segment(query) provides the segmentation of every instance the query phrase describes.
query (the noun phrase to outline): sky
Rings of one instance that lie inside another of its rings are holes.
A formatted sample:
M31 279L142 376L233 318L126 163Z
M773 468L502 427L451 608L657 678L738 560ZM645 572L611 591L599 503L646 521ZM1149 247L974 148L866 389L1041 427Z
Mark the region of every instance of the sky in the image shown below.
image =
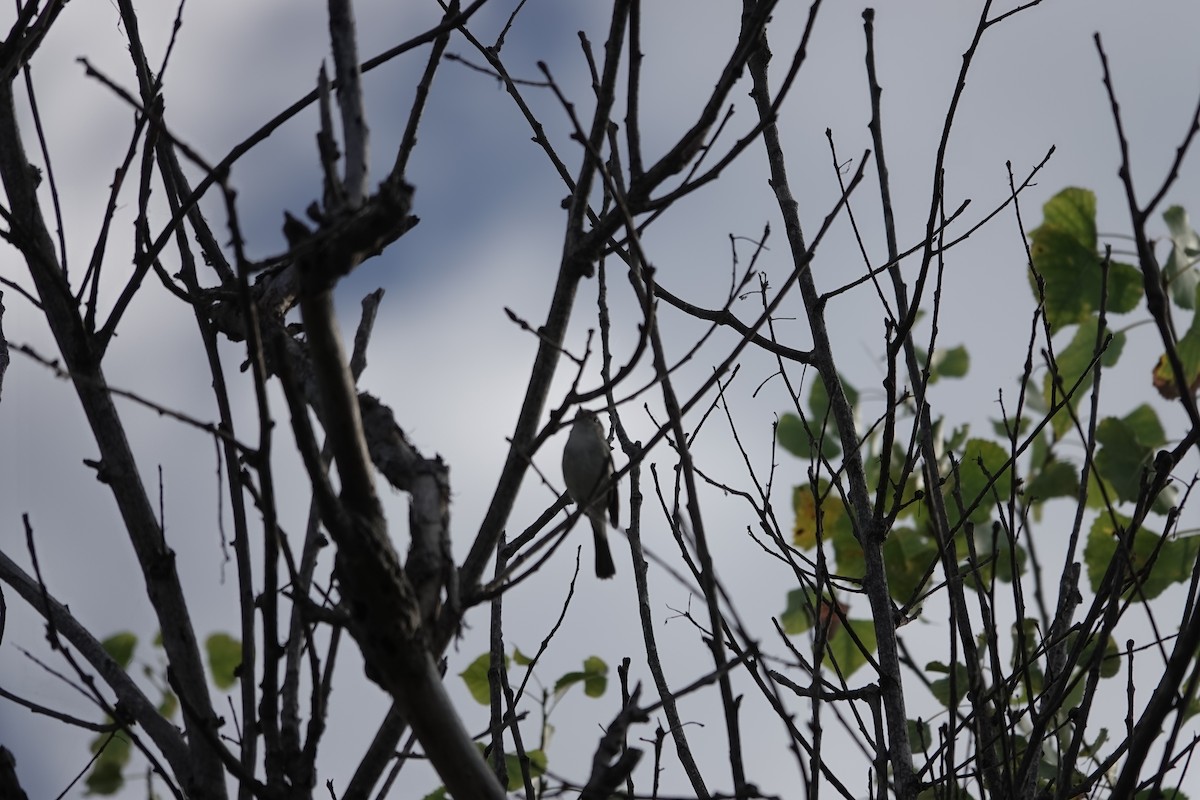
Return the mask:
M561 255L564 188L506 93L493 78L453 61L439 71L409 173L421 225L338 286L343 329L353 331L362 295L380 286L386 290L361 386L388 403L418 448L450 466L455 553L465 553L491 496L522 397L536 342L507 318L505 308L536 326L543 320ZM1064 0L1026 10L987 31L966 84L946 161L949 206L971 199L964 228L1008 197L1007 161L1019 179L1056 149L1021 203L1026 226L1036 225L1042 203L1065 186L1087 186L1097 193L1099 226L1121 250L1130 224L1117 176L1118 150L1093 36L1098 31L1110 59L1139 187L1145 194L1161 180L1190 121L1200 88L1200 54L1193 44L1200 8L1187 1L1143 3ZM156 625L111 499L82 462L96 451L71 389L44 368L15 354L0 396L0 549L28 564L21 514L29 514L48 588L100 636L129 629L149 643ZM311 88L328 51L323 4L264 0L188 3L165 77L166 115L173 132L212 163ZM81 56L123 86L133 86L124 31L113 3L70 3L33 64L32 78L62 200L70 269L77 280L90 256L108 189L132 128L132 113L77 63ZM929 0L879 5L875 26L885 129L901 247L923 237L935 152L958 70L980 14L980 3ZM996 415L997 391L1015 392L1033 302L1026 279L1024 247L1013 215L1005 212L949 254L941 341L968 346L973 359L970 379L936 386L933 402L977 426ZM841 194L825 135L829 129L848 174L870 146L861 5L826 2L780 123L805 231L814 232ZM644 241L661 285L703 307L721 305L730 281L732 245L743 268L766 224L773 229L758 269L776 285L791 271L761 147L751 146L720 180L680 203L648 230ZM124 401L119 406L143 470L153 484L161 466L167 537L178 556L200 634L236 628L235 588L214 517L221 493L210 439ZM593 581L589 548L563 632L550 648L540 678L546 685L593 654L606 659L615 678L602 701L568 694L555 709L554 772L583 780L599 730L617 711L615 668L623 656L643 660L628 551L616 542L618 578ZM733 44L739 4L665 0L645 5L642 125L646 153L661 153L693 121ZM206 420L215 416L190 312L150 285L130 309L105 365L110 383ZM282 251L281 220L320 196L311 107L238 162L231 176L251 257ZM543 61L582 115L591 109L590 86L576 31L583 29L599 54L608 28L603 3L528 0L502 51L512 74L536 81ZM745 504L714 489L702 498L719 571L739 613L772 654L782 652L769 621L782 610L791 577L747 538ZM56 796L85 764L87 739L7 703L0 706L0 742L14 751L30 798ZM63 670L32 613L7 591L8 618L0 653L0 686L56 708L94 718L96 709L21 651ZM343 787L383 707L378 689L362 681L353 648L346 646L321 773ZM882 310L869 287L831 304L831 331L842 373L880 408ZM771 359L749 352L726 397L752 464L762 474L771 464L771 423L789 405ZM383 64L364 78L376 180L390 164L427 50ZM709 661L687 612L700 609L688 589L652 567L654 614L672 680L681 685L707 672ZM512 645L531 653L554 623L566 595L577 537L506 606ZM358 3L359 53L368 58L425 29L441 16L435 3ZM750 725L749 772L765 792L793 797L797 773L773 721ZM697 441L697 458L719 483L744 486L750 478L720 413ZM829 289L863 274L862 257L843 216L812 266L819 287ZM1106 398L1116 411L1146 399L1155 348L1148 326L1130 330L1130 370ZM560 436L534 462L547 480L527 477L511 523L519 531L555 498ZM6 289L4 334L52 357L52 340L30 303ZM105 263L108 297L129 269L136 196L125 191ZM561 107L548 91L529 86L525 94L573 172L581 159ZM807 5L782 2L771 30L776 86L802 31ZM722 733L709 692L684 705L698 751L722 760ZM285 494L284 525L298 536L308 507L304 475L284 454L275 468ZM853 207L873 264L883 262L883 238L872 170ZM636 339L634 303L619 271L610 276L617 354L628 354ZM721 331L678 373L682 391L694 390L737 341ZM140 30L154 61L161 61L176 11L170 4L144 3ZM449 660L452 677L486 648L487 615L481 608ZM583 284L567 343L578 354L596 321L594 280ZM662 308L668 350L679 359L705 328ZM786 524L791 485L803 479L806 464L779 455L775 511ZM650 509L643 522L648 549L679 563L665 520ZM623 417L635 437L648 437L659 402L650 395L626 405ZM730 98L736 107L720 151L754 123L744 78ZM481 40L492 41L514 5L492 0L471 23ZM1166 202L1200 209L1195 155ZM809 346L802 309L791 303L776 328L789 345ZM405 498L384 490L397 546L405 547ZM23 265L11 249L0 251L0 276L29 287ZM472 731L487 720L450 677ZM234 388L244 426L252 421L250 385ZM203 207L227 241L221 206L211 197ZM744 320L753 318L758 297L750 294L732 307ZM418 796L438 785L430 775L395 795ZM456 36L448 50L479 64L468 42ZM770 720L747 688L747 720ZM684 792L681 773L671 764L663 786ZM670 480L671 452L650 456ZM571 384L564 372L552 392L552 407ZM728 776L714 770L712 789L729 790ZM22 110L27 148L34 141L28 110ZM1157 403L1169 430L1177 412ZM236 369L241 351L229 346L224 355ZM159 663L147 644L139 663Z

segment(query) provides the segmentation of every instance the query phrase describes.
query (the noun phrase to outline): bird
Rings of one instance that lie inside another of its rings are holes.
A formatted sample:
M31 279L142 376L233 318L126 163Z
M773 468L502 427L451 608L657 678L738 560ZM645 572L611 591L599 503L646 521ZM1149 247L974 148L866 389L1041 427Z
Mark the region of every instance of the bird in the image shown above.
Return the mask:
M616 571L607 537L606 512L614 528L618 520L618 496L615 483L611 479L614 472L611 449L605 436L603 425L593 411L581 410L576 417L563 452L562 467L564 482L571 499L583 509L592 526L595 548L595 568L598 579L612 578Z

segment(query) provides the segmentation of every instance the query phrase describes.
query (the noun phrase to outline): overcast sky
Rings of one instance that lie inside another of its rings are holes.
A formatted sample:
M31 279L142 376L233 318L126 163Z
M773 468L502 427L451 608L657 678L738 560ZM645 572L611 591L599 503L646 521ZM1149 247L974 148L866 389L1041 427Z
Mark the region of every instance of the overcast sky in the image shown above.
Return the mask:
M542 323L561 255L564 188L506 93L493 80L456 62L440 70L410 168L420 226L339 286L343 325L352 331L362 294L386 288L362 386L382 397L425 455L441 454L451 468L455 548L464 554L489 502L523 394L536 342L506 318L507 307L534 325ZM1189 123L1200 91L1200 6L1186 0L1145 3L1063 0L1025 11L986 33L968 81L947 158L948 206L972 199L960 232L1002 202L1008 193L1007 160L1020 180L1054 146L1057 150L1021 203L1027 227L1038 224L1042 202L1067 185L1096 190L1101 232L1125 235L1130 225L1117 178L1118 150L1092 34L1100 32L1109 55L1142 194L1159 183ZM149 642L157 628L112 500L82 461L96 449L69 386L23 357L13 356L0 408L0 548L28 564L20 514L29 513L49 589L100 636L129 628ZM165 80L166 117L174 133L212 163L311 88L328 51L323 4L276 0L207 0L188 4ZM75 62L82 56L119 83L133 87L124 31L113 3L70 3L34 62L33 80L63 203L71 275L78 280L91 254L108 188L132 130L132 112ZM977 2L881 3L875 25L888 154L902 249L922 238L936 148L954 82L981 9ZM1005 213L948 255L942 342L967 345L974 359L969 380L937 386L933 402L979 426L996 413L997 391L1015 392L1032 308L1022 242L1012 213ZM805 231L814 232L840 195L824 131L831 130L848 175L870 145L861 6L838 1L822 7L808 56L780 120ZM792 270L760 147L753 145L722 179L666 214L646 235L647 251L663 286L700 306L720 306L729 283L731 237L757 238L768 223L773 233L759 267L776 285ZM148 482L162 465L167 537L180 558L199 633L238 629L232 566L224 564L214 512L220 497L213 445L205 436L126 402L122 412ZM615 679L603 701L569 696L555 712L554 771L584 780L599 730L617 711L616 666L625 655L643 663L628 551L619 541L615 581L593 581L589 548L565 632L548 654L541 678L548 684L593 653L608 661ZM734 41L740 3L645 2L642 128L648 160L663 152L694 119ZM131 309L105 365L110 383L208 420L215 417L191 313L150 285ZM282 212L298 214L321 194L314 142L316 111L309 108L239 162L231 173L250 255L258 258L282 251ZM502 52L513 75L536 80L543 60L585 119L591 108L590 85L575 31L585 30L599 57L608 27L603 3L528 0ZM740 613L773 654L784 652L771 633L770 616L781 612L791 578L744 535L753 520L739 502L715 492L704 500L719 569ZM0 704L0 742L12 749L31 799L55 795L86 761L86 739L10 704ZM89 703L23 656L21 647L64 669L45 648L42 624L8 591L8 626L0 653L0 686L69 713L96 717ZM361 680L352 646L343 648L345 672L319 766L340 792L382 712L381 693ZM867 397L879 400L882 312L872 290L865 286L830 305L840 369ZM772 420L789 406L771 359L748 353L727 398L756 469L769 467ZM376 179L389 167L427 49L378 67L365 78ZM509 603L510 643L530 653L555 621L570 576L573 545ZM705 673L709 662L693 626L675 612L689 609L689 592L653 568L655 615L677 686ZM441 16L436 3L359 2L360 53L367 58L426 29ZM774 722L748 727L748 772L764 792L795 797L797 773ZM863 273L863 261L843 218L812 266L820 288L830 289ZM748 476L719 414L696 446L716 481L745 486ZM1155 348L1146 326L1131 332L1131 349L1145 355L1107 399L1116 411L1147 398ZM6 289L5 335L53 357L52 340L28 302ZM702 755L723 760L722 727L710 692L683 707ZM775 82L790 63L808 8L784 1L771 28ZM526 94L573 173L581 155L550 92L528 87ZM129 269L136 196L126 191L104 267L115 282ZM873 265L884 262L882 230L872 172L854 207ZM304 477L291 460L280 458L286 526L300 535L308 503ZM160 63L176 10L168 3L143 3L141 33L153 62ZM612 278L618 362L635 341L634 306L622 275ZM557 491L530 475L512 519L513 530L533 521ZM715 337L678 380L696 387L736 341L724 333ZM486 611L480 609L448 669L453 677L486 647ZM595 282L584 283L568 343L578 353L595 321ZM681 357L702 327L662 309L672 357ZM804 464L780 456L776 514L787 525L790 486L803 479ZM1200 213L1195 153L1166 202ZM493 0L471 23L482 40L491 42L514 4ZM646 514L646 546L670 558L674 547L661 515ZM725 146L754 124L742 80ZM406 548L404 498L386 491L397 547ZM0 251L0 275L29 287L24 266L11 248ZM555 440L535 462L556 488L561 440ZM792 347L811 344L803 323L793 318L776 329ZM625 408L635 438L653 429L639 399ZM482 730L487 711L465 699L468 730ZM671 792L687 791L672 758L663 779ZM417 798L438 785L432 777L395 794ZM228 232L218 203L204 205L221 236ZM449 51L480 62L465 39L454 38ZM759 302L753 295L733 307L748 320ZM711 789L729 792L728 775L714 770ZM751 693L744 712L762 720L763 706ZM26 149L40 165L26 110ZM652 457L670 480L670 452ZM557 405L571 378L564 374L550 404ZM740 238L737 255L744 266L751 246ZM1159 404L1168 427L1175 411Z

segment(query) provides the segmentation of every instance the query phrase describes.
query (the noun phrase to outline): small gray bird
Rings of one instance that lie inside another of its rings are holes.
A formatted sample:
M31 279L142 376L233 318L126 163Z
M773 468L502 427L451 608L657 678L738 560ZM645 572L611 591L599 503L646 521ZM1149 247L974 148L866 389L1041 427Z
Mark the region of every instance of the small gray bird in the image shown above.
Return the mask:
M606 439L603 426L594 412L581 410L576 417L563 452L562 465L563 478L568 492L574 502L584 508L593 530L595 546L595 569L598 578L606 579L615 576L615 567L607 539L606 510L614 527L618 520L618 496L615 484L609 480L614 472L611 449Z

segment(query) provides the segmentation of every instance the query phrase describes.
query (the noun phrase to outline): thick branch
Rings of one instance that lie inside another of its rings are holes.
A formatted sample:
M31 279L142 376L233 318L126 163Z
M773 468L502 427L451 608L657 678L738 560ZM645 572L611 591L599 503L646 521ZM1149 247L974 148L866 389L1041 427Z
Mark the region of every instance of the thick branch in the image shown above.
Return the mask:
M102 644L74 618L69 609L50 596L37 582L0 551L0 581L11 587L63 637L76 649L99 674L116 696L117 705L128 718L142 728L170 765L181 785L188 786L190 770L187 746L177 727L160 714L154 702L145 696L122 667L108 655Z
M0 174L12 208L12 236L21 249L38 292L46 318L65 361L100 452L98 478L110 486L136 554L162 634L164 648L181 685L193 691L187 699L205 725L217 724L207 690L207 680L171 549L167 545L142 481L121 421L107 389L105 377L58 263L37 197L35 173L25 157L16 118L11 83L0 83ZM187 793L200 798L225 798L226 790L220 762L199 730L188 736L191 747L191 785L183 784ZM189 729L198 723L188 720Z

